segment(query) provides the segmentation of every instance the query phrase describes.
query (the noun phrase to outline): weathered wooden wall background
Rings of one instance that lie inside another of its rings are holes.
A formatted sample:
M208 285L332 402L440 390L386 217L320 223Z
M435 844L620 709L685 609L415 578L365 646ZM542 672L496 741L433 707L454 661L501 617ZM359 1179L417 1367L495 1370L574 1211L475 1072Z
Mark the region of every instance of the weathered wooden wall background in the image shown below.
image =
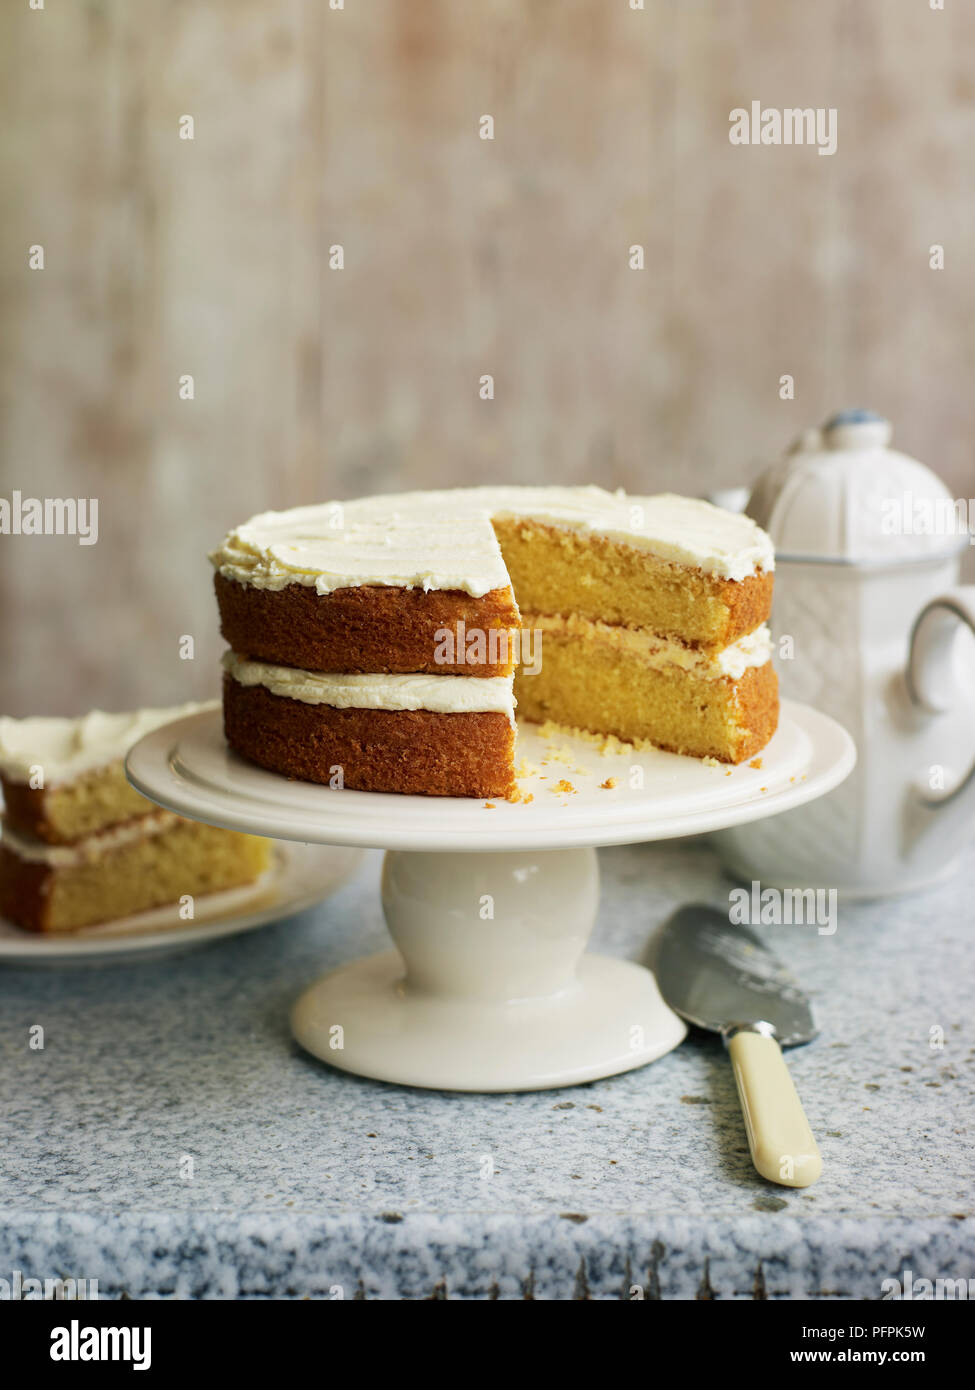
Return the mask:
M0 538L0 710L17 714L177 700L214 691L219 647L204 553L231 523L259 509L386 488L492 480L578 480L693 492L747 480L802 427L845 404L869 404L895 419L899 444L937 467L960 497L975 491L975 188L975 6L922 0L686 0L650 0L637 12L624 0L355 0L334 11L325 0L53 0L42 11L8 0L0 34L0 296L0 495L98 496L101 539L87 548L66 537ZM727 140L729 110L755 98L774 106L836 106L839 150L829 159L808 148L734 148ZM647 269L628 269L630 244L647 246ZM496 400L478 399L480 374L495 375ZM197 637L196 660L179 660L180 635ZM30 245L45 246L45 270L27 270ZM928 269L930 244L945 245L946 269ZM796 400L778 399L781 374L795 375ZM496 119L494 142L477 138L482 113ZM346 269L329 270L326 250L341 243ZM195 400L177 398L182 373L195 377ZM181 115L194 116L195 140L177 138Z

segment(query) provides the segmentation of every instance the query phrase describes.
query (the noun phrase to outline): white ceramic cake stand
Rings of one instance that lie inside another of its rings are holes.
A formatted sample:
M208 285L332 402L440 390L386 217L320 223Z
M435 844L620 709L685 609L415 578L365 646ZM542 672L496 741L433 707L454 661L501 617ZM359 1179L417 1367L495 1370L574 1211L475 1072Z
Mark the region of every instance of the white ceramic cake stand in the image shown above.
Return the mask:
M651 972L630 961L583 953L599 907L596 846L659 840L723 828L785 811L830 791L853 770L856 750L848 734L830 718L799 704L784 702L779 730L755 764L731 769L657 751L602 754L595 743L566 736L547 739L531 724L520 728L518 754L532 769L519 783L534 799L516 803L363 793L292 781L249 764L225 746L219 711L206 711L152 732L132 749L127 760L128 779L146 796L183 816L280 839L386 849L381 888L385 917L396 949L346 964L318 981L299 998L291 1018L295 1037L308 1051L338 1068L391 1082L464 1091L528 1090L576 1084L638 1067L673 1049L685 1035L684 1023L663 1003Z

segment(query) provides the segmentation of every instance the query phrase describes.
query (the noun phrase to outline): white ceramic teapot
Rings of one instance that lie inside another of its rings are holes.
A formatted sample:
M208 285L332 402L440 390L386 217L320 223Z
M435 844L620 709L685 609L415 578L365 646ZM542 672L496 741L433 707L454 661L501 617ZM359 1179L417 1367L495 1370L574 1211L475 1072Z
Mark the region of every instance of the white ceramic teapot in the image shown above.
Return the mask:
M975 834L975 641L975 586L959 585L960 556L970 542L969 522L975 501L953 501L941 481L920 463L889 448L891 425L869 411L848 411L801 438L788 456L761 476L746 511L771 534L777 551L772 627L783 696L801 700L833 716L854 735L859 765L841 788L807 807L714 836L725 864L735 875L772 886L833 887L850 896L876 896L915 889L950 872Z

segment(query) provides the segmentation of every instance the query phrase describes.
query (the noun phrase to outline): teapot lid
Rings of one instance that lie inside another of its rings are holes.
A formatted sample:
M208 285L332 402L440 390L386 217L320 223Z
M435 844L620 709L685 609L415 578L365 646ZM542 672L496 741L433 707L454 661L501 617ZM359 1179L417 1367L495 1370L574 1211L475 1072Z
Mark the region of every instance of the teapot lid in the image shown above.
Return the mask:
M821 429L807 430L795 441L788 455L762 473L752 492L746 513L771 535L778 557L856 563L896 564L954 554L969 541L968 501L954 502L942 481L925 465L889 447L892 435L891 422L870 411L858 409L835 414Z

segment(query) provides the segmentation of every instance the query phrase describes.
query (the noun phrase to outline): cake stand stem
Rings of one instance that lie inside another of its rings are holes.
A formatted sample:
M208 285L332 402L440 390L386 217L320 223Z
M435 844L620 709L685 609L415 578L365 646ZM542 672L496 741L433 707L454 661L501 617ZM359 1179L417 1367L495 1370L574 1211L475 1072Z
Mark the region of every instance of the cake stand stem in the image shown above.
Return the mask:
M594 849L490 853L386 852L382 878L382 906L396 949L339 968L313 986L298 1001L293 1016L294 1035L308 1051L339 1068L370 1077L417 1086L470 1091L526 1090L568 1085L626 1071L660 1057L683 1039L685 1027L661 1000L652 974L632 962L583 954L599 907L598 863Z

